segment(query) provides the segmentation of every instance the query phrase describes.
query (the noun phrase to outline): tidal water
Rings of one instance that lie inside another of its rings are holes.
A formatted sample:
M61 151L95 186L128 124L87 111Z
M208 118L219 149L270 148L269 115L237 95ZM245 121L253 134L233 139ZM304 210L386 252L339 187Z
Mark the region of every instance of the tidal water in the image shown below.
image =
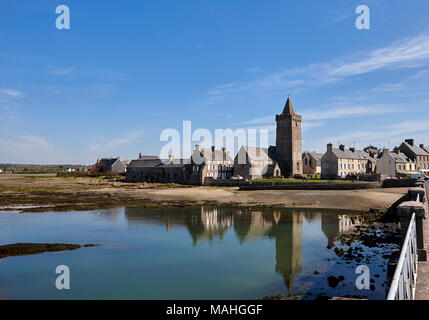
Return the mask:
M363 258L356 260L337 255L332 248L345 245L340 243L339 238L355 232L359 225L358 221L349 219L343 212L306 209L258 210L230 208L203 207L183 209L154 209L126 208L85 212L45 213L34 213L0 212L0 245L19 243L46 243L97 244L101 246L76 250L0 259L0 299L260 299L267 296L286 295L290 298L313 299L317 297L356 296L372 299L384 299L385 293L387 254L397 245L391 244L369 248L357 241L350 246L361 246ZM360 290L356 286L356 267L363 264L370 268L373 288ZM70 267L70 290L58 290L55 285L56 277L55 270L60 264ZM344 280L335 285L329 284L327 280L329 276L336 277L343 276Z

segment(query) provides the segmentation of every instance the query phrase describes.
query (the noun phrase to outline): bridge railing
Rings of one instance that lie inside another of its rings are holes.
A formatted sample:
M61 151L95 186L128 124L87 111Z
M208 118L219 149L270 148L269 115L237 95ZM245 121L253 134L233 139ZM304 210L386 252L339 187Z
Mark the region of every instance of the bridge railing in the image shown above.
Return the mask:
M386 300L414 300L417 279L418 263L417 235L416 228L416 214L413 213L403 245L395 273L393 277L388 295Z

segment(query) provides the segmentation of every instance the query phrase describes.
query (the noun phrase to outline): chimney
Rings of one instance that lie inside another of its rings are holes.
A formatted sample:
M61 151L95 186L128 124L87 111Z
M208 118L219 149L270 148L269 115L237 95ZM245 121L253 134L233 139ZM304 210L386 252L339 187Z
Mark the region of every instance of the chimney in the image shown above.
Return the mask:
M420 144L420 146L419 144L420 148L424 149L425 145L424 147L424 144Z
M404 141L406 142L412 146L414 146L414 139L408 139Z
M140 151L139 155L139 159L143 158L142 157L142 153Z
M339 148L340 150L344 152L345 150L345 145L341 144L340 143Z
M216 149L215 146L212 146L211 148L212 152L215 152Z
M223 161L226 161L226 149L224 146L222 149L223 157Z
M353 152L355 152L355 148L354 147L350 147L352 148L349 148L351 152L355 153Z
M328 152L332 152L333 146L333 144L332 143L328 143L327 146L327 150Z
M195 146L195 150L200 151L200 145L198 144L196 145Z
M172 164L174 159L174 157L171 153L169 156L169 163Z
M389 153L389 149L385 148L384 148L382 152L383 152L383 155L387 155Z

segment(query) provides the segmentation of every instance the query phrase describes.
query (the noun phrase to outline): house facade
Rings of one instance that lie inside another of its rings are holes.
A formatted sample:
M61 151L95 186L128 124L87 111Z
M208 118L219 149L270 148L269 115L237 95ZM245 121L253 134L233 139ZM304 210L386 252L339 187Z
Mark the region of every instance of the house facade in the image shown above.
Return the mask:
M384 149L381 157L377 159L377 166L376 172L387 177L398 177L402 174L408 174L416 172L417 166L415 162L404 154L398 150L395 152L391 152L387 149Z
M314 152L304 152L302 156L303 168L303 173L306 174L316 175L321 174L322 167L321 162L321 160L323 156L323 154Z
M226 148L218 149L214 146L209 149L200 147L199 145L196 145L191 158L191 170L188 179L188 184L193 184L202 185L214 180L226 180L233 176L233 171L234 161L226 150Z
M333 147L333 146L330 142L327 146L327 151L323 156L321 160L322 170L322 178L327 179L345 178L352 175L362 175L375 172L376 163L376 159L372 158L369 154L362 150L357 150L354 148L346 149L344 145L340 145L338 149Z
M280 179L281 175L281 169L275 158L275 147L270 147L270 149L257 147L242 146L234 159L234 175L239 175L248 180L267 178L275 177Z
M429 153L424 145L419 145L421 146L416 145L414 139L408 139L400 145L399 150L401 152L411 159L416 162L417 166L417 170L423 173L429 173Z

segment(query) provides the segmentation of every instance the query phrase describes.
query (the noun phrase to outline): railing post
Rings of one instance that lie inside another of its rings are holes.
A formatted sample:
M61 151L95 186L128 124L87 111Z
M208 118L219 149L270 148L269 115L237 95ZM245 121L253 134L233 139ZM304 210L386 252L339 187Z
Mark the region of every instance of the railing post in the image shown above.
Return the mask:
M417 244L417 249L418 253L419 261L427 261L427 252L424 246L423 221L425 218L425 205L421 202L412 201L404 202L397 207L397 214L400 219L401 227L402 239L402 243L404 241L412 215L415 213L416 215L416 222Z

